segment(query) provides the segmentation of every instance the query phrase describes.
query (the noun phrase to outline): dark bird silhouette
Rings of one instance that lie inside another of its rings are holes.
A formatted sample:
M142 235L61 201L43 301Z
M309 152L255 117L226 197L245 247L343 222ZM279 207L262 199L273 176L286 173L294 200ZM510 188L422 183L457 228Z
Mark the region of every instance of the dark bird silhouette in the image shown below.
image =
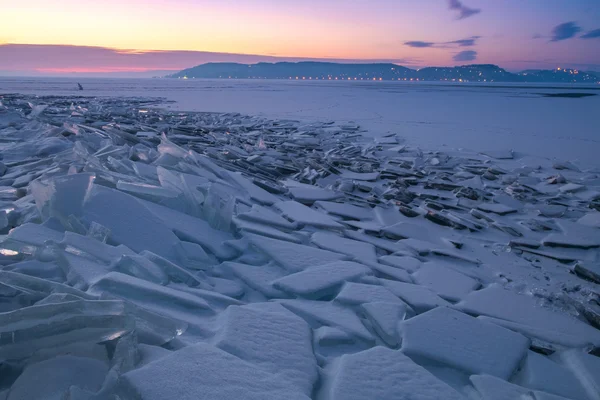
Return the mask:
M77 83L78 87L78 90L82 91L83 90L83 86L79 83Z

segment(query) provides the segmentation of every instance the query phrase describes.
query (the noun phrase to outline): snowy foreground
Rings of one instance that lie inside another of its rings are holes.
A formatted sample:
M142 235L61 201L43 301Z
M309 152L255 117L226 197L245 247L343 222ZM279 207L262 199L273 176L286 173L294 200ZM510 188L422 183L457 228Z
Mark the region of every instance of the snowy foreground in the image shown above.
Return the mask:
M502 150L486 154L425 152L405 144L396 135L368 140L358 126L275 121L233 114L167 112L152 108L156 103L148 99L38 98L12 95L0 99L0 399L123 399L165 400L212 399L373 399L600 400L600 256L600 170L583 171L570 163L543 162Z

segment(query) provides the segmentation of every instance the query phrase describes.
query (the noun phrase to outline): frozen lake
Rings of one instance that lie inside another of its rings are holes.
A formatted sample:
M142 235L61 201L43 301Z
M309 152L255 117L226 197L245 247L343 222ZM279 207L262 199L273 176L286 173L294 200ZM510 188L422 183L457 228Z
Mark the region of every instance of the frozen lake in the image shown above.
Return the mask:
M583 165L600 165L597 156L600 152L600 96L578 98L548 97L544 95L560 93L577 93L600 94L600 87L563 86L559 85L531 85L524 87L505 85L445 85L432 83L300 81L121 79L43 78L1 78L0 93L16 93L48 95L139 96L163 97L177 102L168 108L195 111L236 112L261 115L271 118L286 118L321 121L328 120L357 122L373 135L381 135L389 132L398 133L410 143L429 149L442 148L462 148L480 151L495 149L509 149L536 156L577 161ZM86 91L74 91L77 81L81 82Z

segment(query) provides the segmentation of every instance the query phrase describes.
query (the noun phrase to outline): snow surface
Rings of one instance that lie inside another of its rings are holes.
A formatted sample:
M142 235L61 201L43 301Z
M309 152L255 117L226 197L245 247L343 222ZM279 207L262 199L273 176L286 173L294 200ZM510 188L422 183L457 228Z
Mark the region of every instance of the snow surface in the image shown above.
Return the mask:
M597 350L600 346L599 259L600 171L580 164L546 160L507 150L484 151L424 150L405 142L399 131L373 139L357 123L309 122L218 113L173 112L158 108L165 100L138 98L31 97L5 94L0 101L0 399L223 399L500 399L504 398L598 400L600 368Z

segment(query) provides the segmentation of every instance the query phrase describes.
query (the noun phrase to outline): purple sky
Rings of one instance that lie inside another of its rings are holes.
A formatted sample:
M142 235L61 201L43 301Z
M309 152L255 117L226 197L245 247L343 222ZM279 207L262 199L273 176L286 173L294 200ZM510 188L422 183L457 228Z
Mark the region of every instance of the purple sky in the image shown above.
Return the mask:
M412 67L474 63L494 63L511 70L534 68L574 67L579 69L600 70L600 0L506 0L498 1L474 0L243 0L107 0L99 1L77 0L30 0L26 2L8 2L2 5L2 22L0 26L0 74L131 73L176 70L211 61L228 61L247 62L308 59L390 61Z

